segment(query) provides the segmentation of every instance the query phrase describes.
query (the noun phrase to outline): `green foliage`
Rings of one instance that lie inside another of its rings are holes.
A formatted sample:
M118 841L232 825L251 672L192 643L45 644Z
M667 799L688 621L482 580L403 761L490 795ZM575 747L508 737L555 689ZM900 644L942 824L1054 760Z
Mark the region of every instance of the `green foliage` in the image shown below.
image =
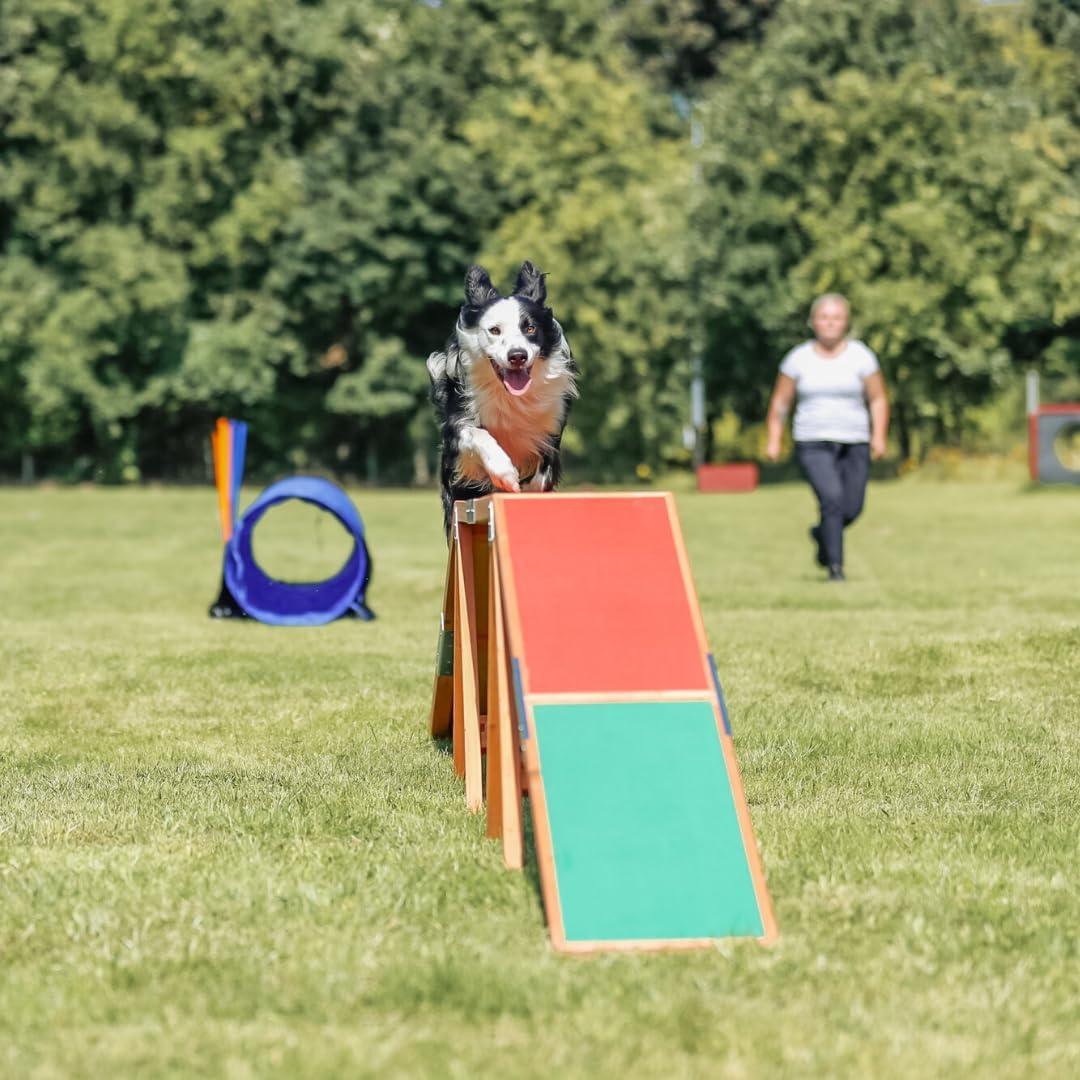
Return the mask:
M572 455L585 456L594 473L620 474L630 462L656 462L664 447L676 439L685 414L689 338L684 210L689 180L685 149L675 140L657 138L649 128L647 94L618 67L599 79L593 66L540 53L523 64L524 91L481 95L463 129L490 189L503 192L506 201L498 228L486 238L482 256L502 278L509 278L520 257L520 236L533 236L533 257L549 274L549 287L582 371L583 395L573 410L567 446ZM537 157L547 164L543 171L533 168ZM510 129L518 136L507 144Z
M766 20L779 0L623 0L612 5L620 30L632 47L636 60L662 83L691 93L702 83L715 77L726 52L734 42L759 39Z
M0 454L31 448L67 454L75 446L108 470L121 442L146 447L150 471L168 469L166 454L149 450L155 434L190 456L193 433L221 411L245 415L259 424L254 451L292 451L338 465L423 456L433 440L430 426L413 420L428 408L423 358L452 327L463 271L508 211L525 213L526 232L503 232L511 259L557 257L540 242L558 228L542 216L555 210L545 190L582 207L600 191L607 206L579 231L604 260L604 232L619 215L619 183L633 179L633 215L621 223L622 240L641 225L656 233L662 267L681 234L665 213L672 183L666 176L655 197L647 189L652 106L642 80L618 69L604 4L562 0L492 16L482 5L379 4L365 0L154 3L14 0L5 11L0 50L6 64L0 108L8 118L0 176L5 272L0 276L6 415ZM532 126L546 131L546 152L564 155L557 178L520 138L520 118L494 109L509 126L492 139L482 133L485 112L510 90L519 110L540 94L554 110ZM573 73L575 113L537 57L544 53ZM515 190L512 175L493 167L500 143L512 145L530 190ZM635 458L649 454L667 423L626 437ZM562 141L591 109L590 138ZM622 271L632 290L650 291L658 282L636 283L640 262ZM576 281L593 282L596 266L581 265Z
M698 212L711 324L714 399L729 395L749 414L759 408L779 354L802 336L809 301L822 291L842 291L852 299L857 331L880 354L896 397L901 428L921 415L944 437L962 430L964 410L1015 377L1003 341L1010 326L1042 318L1061 322L1079 311L1080 255L1075 244L1080 215L1076 177L1080 154L1076 128L1049 110L1044 78L1064 62L1025 31L1007 43L980 14L953 3L850 2L831 5L826 19L812 17L816 5L790 0L775 19L762 50L739 53L727 79L708 103L711 138L704 153L706 185Z
M1060 338L1063 357L1080 334L1080 256L1077 251L1080 100L1075 3L990 11L956 0L721 1L549 0L534 5L364 0L7 0L0 26L0 473L33 452L43 473L108 478L199 473L211 417L232 412L253 422L252 464L273 472L296 462L403 481L429 472L435 445L422 358L443 343L456 314L464 267L481 258L504 280L525 257L548 270L552 300L582 364L582 391L565 444L578 471L613 476L679 459L691 355L705 352L711 410L757 418L779 354L799 337L808 299L826 286L851 292L862 331L883 356L905 420L937 438L960 435L969 408L998 393L1014 359L1037 360ZM678 92L690 97L707 134L695 174Z

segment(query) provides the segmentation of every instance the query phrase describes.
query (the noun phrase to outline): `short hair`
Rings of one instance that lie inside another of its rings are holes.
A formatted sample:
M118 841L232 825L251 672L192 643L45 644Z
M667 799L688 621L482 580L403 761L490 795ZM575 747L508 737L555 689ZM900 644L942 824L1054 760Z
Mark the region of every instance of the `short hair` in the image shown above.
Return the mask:
M837 302L843 305L846 313L848 323L850 324L851 318L851 312L850 305L846 297L839 293L831 292L820 295L814 299L810 308L809 319L811 323L822 305L828 302Z

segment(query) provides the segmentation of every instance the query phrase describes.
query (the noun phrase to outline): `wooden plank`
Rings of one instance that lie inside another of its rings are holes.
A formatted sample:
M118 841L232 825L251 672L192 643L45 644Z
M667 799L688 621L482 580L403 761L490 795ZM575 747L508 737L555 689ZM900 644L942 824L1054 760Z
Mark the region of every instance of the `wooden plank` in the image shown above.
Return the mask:
M722 939L712 938L690 939L658 939L654 940L638 939L619 941L598 940L594 941L564 941L556 945L553 937L553 945L559 953L584 955L602 952L647 953L672 952L681 952L711 948L716 948Z
M512 869L521 869L523 865L524 839L522 807L521 764L520 744L510 687L509 661L499 575L497 550L492 548L490 560L490 613L489 633L491 646L489 653L489 707L495 710L494 724L489 711L488 792L489 814L493 815L496 824L493 832L492 821L489 817L489 835L501 836L505 864Z
M696 644L695 654L700 664L707 686L712 689L712 675L709 665L709 649L706 631L695 586L673 494L664 492L664 505L672 547L678 569L678 587L685 598L686 606L689 611Z
M762 943L771 944L778 936L778 927L770 894L765 880L763 864L753 831L745 790L737 761L733 739L725 724L718 696L715 702L715 717L724 752L724 758L728 781L731 789L756 896L763 923ZM666 493L665 498L672 535L681 572L685 594L694 615L694 624L704 667L711 683L713 679L707 635L673 493Z
M646 691L577 693L530 693L528 699L530 704L572 704L644 701L711 701L714 695L712 690L675 690L654 692Z
M773 944L780 935L771 896L766 884L762 859L754 836L744 787L737 761L732 737L723 732L721 718L716 716L730 787L744 845L745 854L762 922L763 929L760 939L763 944Z
M501 625L495 609L497 589L495 561L492 552L488 562L488 592L486 698L487 709L486 782L487 815L486 834L489 838L497 839L502 837L502 778L500 765L502 734L501 716L504 706L498 691L498 672L502 659L502 645L498 631Z
M463 654L464 639L467 633L468 623L465 612L465 598L463 584L463 560L460 545L460 534L455 522L453 544L454 599L453 679L452 736L452 756L455 772L464 777L465 767L464 739L465 685L463 676L465 662Z
M482 808L483 792L477 654L477 621L475 588L474 535L473 527L460 523L455 524L457 547L457 617L455 631L455 704L454 708L455 766L465 778L465 796L467 808L474 813Z
M526 764L527 782L542 900L553 947L559 950L565 950L567 944L564 926L546 792L535 739L530 737L521 741ZM533 732L533 716L531 706L525 705L528 731Z
M515 656L520 657L521 625L514 575L508 571L515 547L506 525L506 510L509 499L524 500L533 496L495 496L492 506L495 522L495 555L498 565L508 657L511 667L511 678L517 681L509 686L518 720L519 754L524 763L542 897L552 942L556 948L565 943L561 928L562 923L550 834L548 827L544 789L534 742L527 734L531 729L531 708L524 699L529 689L526 665L518 659L514 677Z
M442 675L439 671L439 657L443 647L444 635L453 635L454 626L455 592L455 546L451 544L448 554L446 575L444 584L443 605L440 617L440 629L439 640L436 645L436 667L432 696L432 705L429 724L432 737L445 737L451 730L454 694L454 682L453 675Z
M475 658L477 670L478 704L479 713L483 716L487 711L488 617L488 608L490 544L488 538L487 520L469 527L473 535L473 577L475 624L474 628Z

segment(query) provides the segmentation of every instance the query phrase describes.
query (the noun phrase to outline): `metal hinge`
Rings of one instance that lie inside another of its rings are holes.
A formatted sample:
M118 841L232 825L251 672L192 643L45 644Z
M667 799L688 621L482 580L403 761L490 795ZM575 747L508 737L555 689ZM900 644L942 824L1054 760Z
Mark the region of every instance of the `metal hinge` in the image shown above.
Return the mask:
M450 629L441 629L439 635L436 662L436 674L441 677L453 675L454 667L454 631Z

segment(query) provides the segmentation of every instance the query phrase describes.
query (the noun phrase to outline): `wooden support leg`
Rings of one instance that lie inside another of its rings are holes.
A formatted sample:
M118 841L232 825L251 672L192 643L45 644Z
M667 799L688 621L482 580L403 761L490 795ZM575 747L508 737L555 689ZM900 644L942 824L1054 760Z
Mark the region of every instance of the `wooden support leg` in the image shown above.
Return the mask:
M452 545L449 552L440 625L430 720L430 729L432 737L444 737L450 733L454 698L453 664L454 660L455 590L456 572L455 567L456 545Z
M475 592L474 535L473 528L460 522L457 527L456 593L457 597L457 616L455 630L454 758L456 770L465 777L466 805L471 812L481 810L483 800L483 790L478 681L476 596Z
M453 666L452 723L452 755L455 772L460 776L464 776L465 768L463 719L464 711L465 678L464 641L469 632L467 620L463 613L464 600L462 557L458 541L456 537L453 544L454 605Z
M502 603L497 551L493 547L490 553L488 687L489 727L488 775L489 779L488 804L488 835L502 837L504 860L509 869L522 869L524 843L522 813L522 795L519 738L510 687L509 669L510 661Z
M502 734L500 718L503 707L498 695L497 676L502 650L497 631L497 620L495 612L496 594L496 584L491 580L495 572L493 555L489 562L487 678L487 754L487 822L486 833L489 838L500 838L502 834L501 779L500 759Z

